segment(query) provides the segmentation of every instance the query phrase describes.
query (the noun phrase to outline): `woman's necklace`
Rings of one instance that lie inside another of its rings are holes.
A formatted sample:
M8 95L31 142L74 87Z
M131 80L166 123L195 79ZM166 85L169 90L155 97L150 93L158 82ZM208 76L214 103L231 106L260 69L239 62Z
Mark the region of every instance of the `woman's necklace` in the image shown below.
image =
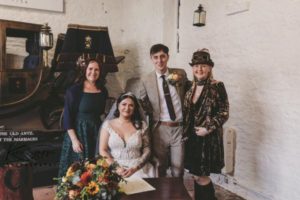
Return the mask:
M197 83L198 86L202 86L206 83L207 79L203 80L198 80Z

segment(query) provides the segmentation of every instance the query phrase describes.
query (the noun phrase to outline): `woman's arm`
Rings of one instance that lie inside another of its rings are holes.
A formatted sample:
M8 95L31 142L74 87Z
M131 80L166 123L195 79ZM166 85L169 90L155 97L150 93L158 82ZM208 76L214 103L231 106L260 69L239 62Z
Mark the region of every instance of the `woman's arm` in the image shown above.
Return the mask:
M78 153L82 153L83 149L83 146L76 135L76 134L74 129L70 129L67 131L72 143L72 147L74 152Z
M139 169L143 167L148 161L150 157L151 152L150 149L149 134L149 130L145 122L143 122L142 133L142 148L141 150L142 154L136 166L137 169Z
M81 153L83 150L83 146L79 140L76 134L75 127L73 120L75 118L74 107L74 96L70 89L69 88L66 92L65 99L63 117L63 125L64 127L67 131L72 143L72 147L73 151L77 153Z
M63 116L63 126L65 130L74 129L75 127L73 120L74 114L73 109L74 111L74 98L69 88L66 92L65 97L64 107Z
M218 109L215 116L212 117L207 123L206 127L209 133L220 127L228 120L229 116L229 105L227 93L224 84L221 82L217 83L216 82L217 91L217 95L216 102L217 100Z
M99 151L100 155L107 158L107 161L109 165L113 163L114 161L114 160L110 153L108 145L109 135L109 133L105 126L105 124L103 124L100 132L99 143L100 144L99 147ZM103 122L106 123L108 122Z

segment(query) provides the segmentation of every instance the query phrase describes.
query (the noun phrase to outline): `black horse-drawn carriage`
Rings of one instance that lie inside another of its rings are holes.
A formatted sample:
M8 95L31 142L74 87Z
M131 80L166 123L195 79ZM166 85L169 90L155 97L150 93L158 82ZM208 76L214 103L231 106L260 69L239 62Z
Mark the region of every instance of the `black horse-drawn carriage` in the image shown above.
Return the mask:
M51 66L48 66L48 59L47 52L43 54L43 49L48 51L52 46L50 29L41 25L10 21L0 20L0 39L1 43L0 56L0 119L17 115L36 106L40 106L40 114L42 123L46 129L60 128L58 126L62 111L64 100L63 98L66 88L73 84L81 75L81 69L80 60L92 57L97 59L103 64L103 73L112 73L118 71L117 64L123 60L124 56L116 57L115 58L109 36L107 27L86 26L73 24L68 25L67 34L58 34L53 60L52 58Z
M39 44L40 38L40 32L42 25L24 23L2 20L0 20L0 39L1 43L0 54L0 119L17 114L34 105L45 97L50 88L50 85L44 81L50 69L44 65L43 53Z
M25 112L30 112L32 108L38 107L42 123L45 126L38 130L30 130L39 140L31 142L16 142L0 143L0 171L3 164L21 161L33 164L34 182L34 186L54 184L52 178L57 176L58 162L61 149L63 130L60 130L58 124L63 112L64 96L66 89L71 85L75 83L82 74L82 66L85 64L81 62L87 58L94 58L102 63L102 73L106 74L119 71L117 65L125 58L122 56L115 58L109 36L107 27L99 27L70 24L66 33L58 35L54 54L50 67L48 64L48 55L47 51L53 46L53 41L50 29L47 25L29 24L29 23L1 20L0 19L0 132L5 133L19 133L23 131L18 128L18 120L15 127L11 127L7 130L1 120L17 116Z

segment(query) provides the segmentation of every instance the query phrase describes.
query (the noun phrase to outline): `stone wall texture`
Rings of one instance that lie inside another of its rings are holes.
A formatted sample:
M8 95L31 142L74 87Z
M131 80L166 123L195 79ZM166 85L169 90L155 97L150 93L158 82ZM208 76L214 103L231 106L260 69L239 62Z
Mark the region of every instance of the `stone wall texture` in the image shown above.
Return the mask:
M215 78L224 82L229 96L230 106L230 119L225 125L225 129L231 128L235 130L236 134L235 169L233 175L223 175L213 176L214 180L219 184L240 195L247 199L260 200L285 200L300 199L300 193L297 186L300 181L300 138L299 134L300 126L300 72L299 68L300 58L300 0L229 0L225 1L215 0L205 0L200 1L207 13L206 27L192 27L193 13L198 6L199 0L180 1L179 27L177 27L177 0L113 0L90 0L86 1L72 0L65 0L65 12L61 13L0 6L0 18L4 19L36 23L49 23L55 36L59 33L66 31L67 24L71 23L102 26L108 26L112 44L116 55L126 55L125 61L119 65L120 72L108 76L108 85L111 96L116 96L124 89L127 79L149 72L153 69L149 56L149 49L152 44L160 42L167 44L170 48L170 66L184 68L192 79L191 70L188 64L194 51L200 48L208 48L215 63L213 70ZM176 48L179 41L179 49Z

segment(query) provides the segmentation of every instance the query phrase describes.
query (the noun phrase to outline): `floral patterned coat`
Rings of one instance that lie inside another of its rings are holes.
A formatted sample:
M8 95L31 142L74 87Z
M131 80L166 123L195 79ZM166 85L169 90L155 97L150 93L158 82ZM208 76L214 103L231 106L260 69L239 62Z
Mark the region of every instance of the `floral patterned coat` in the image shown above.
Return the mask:
M183 114L184 112L184 134L187 138L186 145L186 149L185 164L187 169L192 173L199 176L207 176L211 173L220 173L224 165L223 131L222 127L229 117L229 103L225 87L222 82L207 80L204 86L201 94L196 104L193 104L192 97L196 87L195 82L187 92L185 96ZM204 127L209 131L209 134L203 137L196 135L193 128L197 126Z

